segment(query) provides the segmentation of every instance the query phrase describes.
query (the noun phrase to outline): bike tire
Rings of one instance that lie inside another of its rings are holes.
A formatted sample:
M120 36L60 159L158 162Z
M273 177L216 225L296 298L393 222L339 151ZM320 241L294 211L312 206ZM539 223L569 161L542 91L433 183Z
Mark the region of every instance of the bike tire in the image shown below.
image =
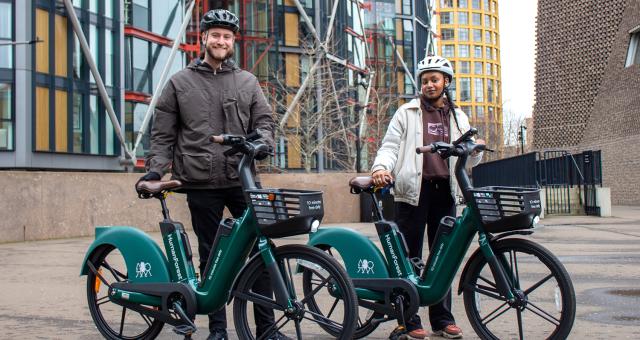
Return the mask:
M269 338L276 330L292 338L300 338L304 321L304 331L314 331L313 327L321 322L331 325L334 329L338 339L345 340L353 338L357 317L356 313L358 304L352 283L345 271L335 260L319 250L305 245L286 245L274 249L274 257L284 275L283 279L291 292L295 292L295 300L293 304L300 308L300 312L293 314L285 313L284 308L276 308L277 303L272 296L267 296L252 292L252 288L258 279L263 279L267 269L261 257L255 257L246 267L239 278L236 288L232 293L234 297L234 322L239 339L256 339ZM315 271L323 276L326 284L336 288L340 292L342 297L335 306L336 318L320 318L312 311L305 307L313 296L308 296L309 292L305 292L302 288L301 275L306 271ZM249 305L253 305L255 312L256 302L272 309L275 315L275 324L267 330L260 330L260 335L255 324L250 320ZM319 326L317 330L323 329Z
M377 329L380 323L374 323L373 319L381 319L385 316L381 313L370 310L363 307L358 307L358 314L357 325L353 337L355 339L360 339L365 337ZM314 273L310 271L303 272L303 288L305 292L314 290ZM322 315L326 314L316 300L315 296L309 300L309 309L318 314ZM328 248L324 246L316 248L323 250L331 257L336 258L332 252L332 248ZM337 336L337 334L329 327L320 324L320 327L333 336ZM331 299L336 299L336 297L330 296ZM364 317L360 317L362 313L364 313Z
M549 250L532 241L518 238L506 238L491 244L494 253L510 278L525 298L525 303L513 305L500 296L496 288L496 282L484 256L476 256L472 259L468 269L468 280L463 288L465 310L472 326L477 334L483 339L524 338L525 334L529 338L566 339L574 323L576 306L575 293L570 276L562 264Z
M164 323L111 302L108 295L108 288L93 271L89 270L87 277L87 298L90 314L99 332L107 339L155 339L163 328ZM127 268L121 253L113 246L101 246L90 256L89 260L94 267L107 282L126 281L128 277ZM129 323L125 323L128 317L127 310L132 317L128 318Z

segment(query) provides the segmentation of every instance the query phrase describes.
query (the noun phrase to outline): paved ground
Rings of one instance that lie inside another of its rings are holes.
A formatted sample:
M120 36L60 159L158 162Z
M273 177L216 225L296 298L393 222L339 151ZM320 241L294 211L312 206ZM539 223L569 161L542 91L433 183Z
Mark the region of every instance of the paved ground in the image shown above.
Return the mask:
M577 316L570 339L640 339L640 268L637 264L640 260L640 207L614 207L612 218L581 217L550 217L543 220L542 225L531 238L553 251L562 261L571 275L575 286L577 301ZM99 337L86 307L85 278L78 275L84 252L92 240L86 238L0 244L0 339L94 339ZM465 339L477 339L466 318L461 296L454 296L454 314L465 333ZM384 339L394 326L390 323L381 325L368 339ZM205 318L200 316L197 320L200 329L195 338L204 339L207 335ZM370 236L374 236L374 230L371 224L349 224ZM307 332L309 339L327 339L326 334L313 329ZM169 327L165 327L160 338L165 339L178 339ZM279 242L304 242L305 238L301 238ZM425 319L427 311L421 310L420 315ZM228 309L229 320L233 319ZM235 334L231 329L231 336L235 338Z

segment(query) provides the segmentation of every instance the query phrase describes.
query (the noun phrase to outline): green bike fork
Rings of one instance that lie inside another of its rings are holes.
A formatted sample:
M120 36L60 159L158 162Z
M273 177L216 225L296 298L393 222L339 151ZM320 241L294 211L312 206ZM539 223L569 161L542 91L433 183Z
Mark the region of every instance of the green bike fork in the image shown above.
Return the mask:
M496 281L497 289L500 293L506 297L510 302L515 300L510 282L513 282L508 279L503 266L495 255L488 241L486 233L482 232L479 232L479 236L478 243L479 241L480 248L488 263L491 271Z
M281 271L275 258L269 241L265 236L260 236L258 242L259 251L270 277L276 301L280 305L284 307L291 308L292 306L290 297L295 299L295 292L289 291L286 284L283 279Z

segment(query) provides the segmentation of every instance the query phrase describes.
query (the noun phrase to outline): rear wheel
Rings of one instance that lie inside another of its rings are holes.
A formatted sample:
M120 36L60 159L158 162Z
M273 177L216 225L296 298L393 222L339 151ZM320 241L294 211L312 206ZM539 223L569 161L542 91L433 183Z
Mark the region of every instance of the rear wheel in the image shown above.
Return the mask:
M142 314L111 302L108 293L108 288L96 274L90 268L87 278L87 297L90 313L98 330L106 339L153 339L159 334L163 327L164 323ZM128 277L126 264L120 251L112 246L103 246L95 251L88 260L93 266L101 277L108 283L127 281Z
M548 339L566 339L572 327L575 316L575 292L569 275L564 267L552 253L540 245L529 240L510 238L492 243L492 249L516 289L517 298L515 302L510 302L500 295L496 286L496 281L484 256L476 256L469 265L468 280L464 287L464 302L466 311L472 326L478 335L484 339L525 338Z
M238 337L242 339L267 339L279 332L291 338L302 339L302 333L313 334L328 329L339 339L352 339L356 322L357 299L351 282L343 268L333 259L317 249L302 245L287 245L274 249L274 256L292 299L288 307L279 305L271 294L261 294L251 290L256 282L264 278L266 267L261 257L256 257L244 270L233 293L234 299L234 321ZM255 308L260 306L273 310L275 323L259 329L254 321L254 313L265 315ZM321 315L310 308L311 301L320 301L316 297L325 293L328 289L340 299L322 300L323 307L331 308L329 315ZM303 288L303 278L310 272L322 282L315 289L308 291Z

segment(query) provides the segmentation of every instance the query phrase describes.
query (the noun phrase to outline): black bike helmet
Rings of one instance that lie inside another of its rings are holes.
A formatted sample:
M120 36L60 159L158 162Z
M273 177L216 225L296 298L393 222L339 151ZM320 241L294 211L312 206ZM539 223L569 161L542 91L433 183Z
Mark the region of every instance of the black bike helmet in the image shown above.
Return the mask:
M239 31L239 20L237 16L229 11L225 9L215 9L211 10L204 14L200 23L200 28L201 32L204 32L211 28L215 27L219 27L228 29L236 33Z

